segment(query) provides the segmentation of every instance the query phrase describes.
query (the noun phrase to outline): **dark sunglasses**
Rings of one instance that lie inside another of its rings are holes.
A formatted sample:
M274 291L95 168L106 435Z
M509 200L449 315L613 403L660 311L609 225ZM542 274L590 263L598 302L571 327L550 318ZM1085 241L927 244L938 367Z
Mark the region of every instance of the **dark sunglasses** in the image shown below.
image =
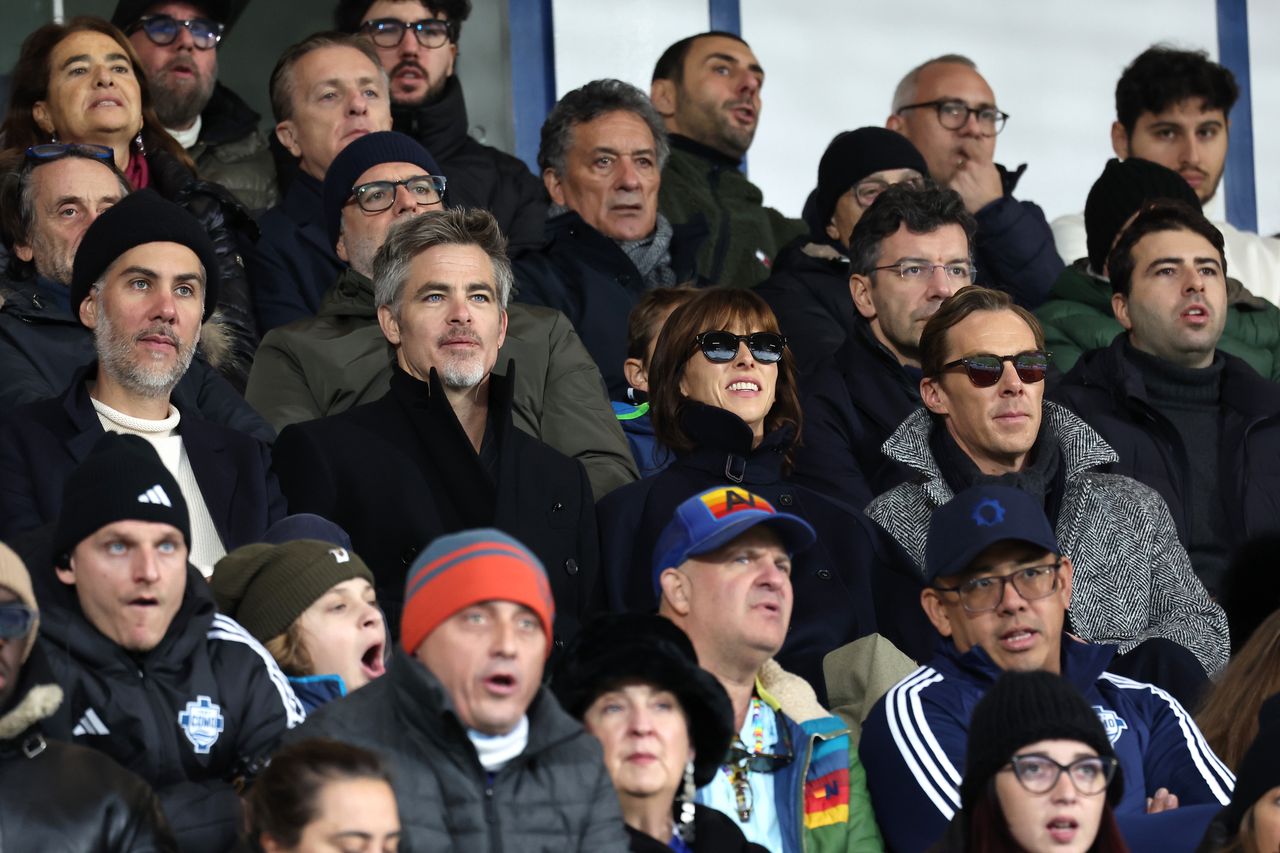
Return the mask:
M26 605L16 602L0 605L0 639L8 640L25 637L31 629L36 617L36 611Z
M712 363L728 363L736 358L740 343L745 341L752 357L761 363L772 364L780 361L787 343L786 338L779 334L768 332L757 332L746 335L739 335L723 330L700 333L694 339L704 355Z
M205 50L213 48L219 43L225 28L223 24L207 18L198 18L182 20L167 15L158 14L143 16L128 29L129 34L141 29L151 42L159 46L169 45L176 40L182 28L186 28L190 32L194 44L197 49Z
M1025 383L1038 383L1045 379L1049 360L1051 353L1045 351L1033 350L1012 355L1000 356L989 354L981 354L955 360L944 365L943 370L951 370L960 367L964 368L971 383L978 388L990 387L998 383L1003 375L1005 362L1011 362L1020 380Z
M39 161L45 161L58 159L70 154L105 161L112 161L114 157L113 148L106 146L87 143L45 143L28 147L25 151L25 155L28 160Z

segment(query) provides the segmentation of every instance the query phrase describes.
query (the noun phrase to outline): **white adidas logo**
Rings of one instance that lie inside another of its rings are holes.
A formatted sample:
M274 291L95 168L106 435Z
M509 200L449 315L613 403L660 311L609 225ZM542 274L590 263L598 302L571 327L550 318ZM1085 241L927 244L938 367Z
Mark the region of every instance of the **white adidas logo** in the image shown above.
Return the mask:
M73 730L73 736L80 736L93 735L104 736L110 734L109 730L93 709L89 708L82 717Z
M161 485L157 484L144 492L138 495L137 500L140 503L161 505L172 508L172 504L169 497Z

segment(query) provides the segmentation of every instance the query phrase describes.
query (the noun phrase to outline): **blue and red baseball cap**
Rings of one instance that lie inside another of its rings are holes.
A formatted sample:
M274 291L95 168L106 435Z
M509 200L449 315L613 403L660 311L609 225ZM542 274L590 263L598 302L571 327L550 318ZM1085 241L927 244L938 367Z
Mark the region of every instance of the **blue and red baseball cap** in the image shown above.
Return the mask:
M781 537L786 548L793 555L806 549L816 541L816 533L810 524L798 516L777 511L767 500L740 487L717 487L700 493L682 502L677 508L672 519L661 533L655 546L652 573L655 596L660 594L659 577L666 568L679 566L689 558L716 550L758 524L768 525Z

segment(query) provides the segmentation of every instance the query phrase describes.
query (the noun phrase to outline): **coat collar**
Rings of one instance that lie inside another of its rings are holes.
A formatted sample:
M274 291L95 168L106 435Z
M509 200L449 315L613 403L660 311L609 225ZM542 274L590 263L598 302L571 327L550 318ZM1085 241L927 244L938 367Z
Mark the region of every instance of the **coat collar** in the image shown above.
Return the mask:
M685 432L694 444L694 449L680 456L681 464L704 471L731 482L749 485L773 483L782 479L786 452L794 441L795 433L791 427L785 427L766 433L760 444L752 448L753 435L750 427L740 418L728 410L687 399L681 405L679 416Z
M668 138L672 149L686 153L706 161L714 167L719 169L740 170L742 160L730 157L711 147L679 134L671 133Z
M461 83L456 75L447 80L440 98L432 103L409 107L392 105L393 128L418 140L444 169L443 161L449 159L458 152L469 138L469 120Z
M1060 660L1062 676L1072 683L1083 695L1087 695L1114 657L1118 647L1113 645L1081 642L1064 632L1061 639ZM944 659L970 679L988 687L997 680L1003 671L980 646L975 646L965 653L961 653L950 638L939 637L936 649L936 657Z
M936 506L945 503L954 496L943 476L930 447L930 435L935 426L932 414L922 407L907 417L882 446L882 452L888 457L917 471L924 480L922 487ZM1118 455L1090 426L1063 406L1045 400L1043 404L1043 418L1053 429L1059 444L1064 478L1068 481L1089 470L1120 461Z

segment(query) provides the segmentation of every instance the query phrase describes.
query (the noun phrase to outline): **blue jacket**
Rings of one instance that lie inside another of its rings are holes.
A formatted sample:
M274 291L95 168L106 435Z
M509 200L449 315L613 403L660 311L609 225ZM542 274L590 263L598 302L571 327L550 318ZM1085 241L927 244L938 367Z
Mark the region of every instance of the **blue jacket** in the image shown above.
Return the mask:
M660 472L669 466L675 458L673 452L657 441L649 412L648 402L637 405L614 401L612 405L613 411L626 437L630 450L639 470L641 478L649 477Z
M973 241L978 284L1008 292L1019 305L1033 310L1046 300L1064 265L1056 250L1052 233L1041 209L1032 202L1015 200L1012 193L1026 168L1025 164L1012 172L998 165L1004 191L1003 196L983 207L974 215L979 227Z
M970 717L975 706L1002 671L979 646L962 655L950 639L941 639L933 659L894 686L876 704L864 724L860 750L878 823L891 851L922 851L940 839L960 805L960 787ZM1210 749L1189 713L1164 690L1104 671L1115 654L1115 646L1085 644L1063 636L1062 673L1077 688L1102 719L1120 762L1125 794L1115 810L1125 836L1161 834L1157 824L1166 823L1166 839L1173 842L1188 818L1201 817L1200 833L1219 806L1229 803L1235 777ZM1161 786L1178 796L1180 809L1146 818L1146 798ZM1210 810L1183 810L1197 804L1214 804Z
M290 676L288 680L296 695L308 715L329 702L347 695L347 689L341 676L335 674L296 677Z
M261 235L248 259L248 271L260 332L264 334L271 329L295 320L316 315L319 310L323 296L346 266L337 256L323 223L322 183L299 170L281 203L265 212L259 223Z

